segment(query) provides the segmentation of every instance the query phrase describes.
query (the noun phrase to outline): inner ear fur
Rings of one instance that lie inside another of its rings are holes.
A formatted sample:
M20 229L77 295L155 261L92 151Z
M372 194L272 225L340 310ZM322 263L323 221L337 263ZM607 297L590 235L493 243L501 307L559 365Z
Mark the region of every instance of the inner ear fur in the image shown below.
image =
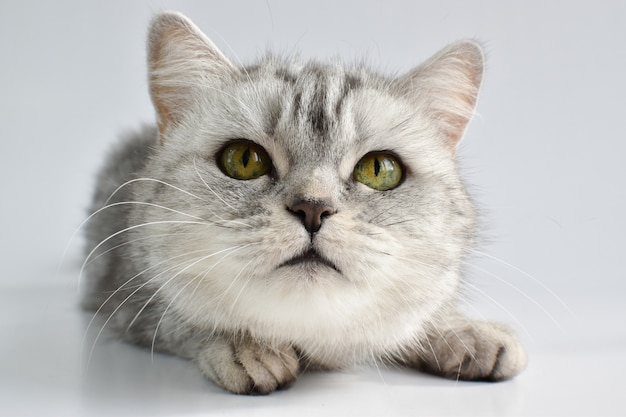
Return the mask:
M158 125L162 140L167 129L170 125L179 123L193 101L200 88L208 83L214 83L221 78L231 76L238 71L235 67L224 55L189 19L177 12L165 12L156 16L151 22L148 39L148 60L150 93L157 115Z
M477 42L466 40L453 43L445 48L398 80L398 85L403 96L414 100L426 109L429 119L434 120L446 143L453 153L464 133L468 123L473 116L484 71L484 56L482 48Z

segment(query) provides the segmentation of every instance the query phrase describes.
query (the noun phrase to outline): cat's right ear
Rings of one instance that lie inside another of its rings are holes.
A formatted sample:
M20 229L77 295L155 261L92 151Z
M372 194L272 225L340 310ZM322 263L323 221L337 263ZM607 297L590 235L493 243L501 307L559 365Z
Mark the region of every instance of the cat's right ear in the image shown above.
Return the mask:
M208 38L185 16L176 12L165 12L156 16L151 22L148 39L148 57L149 81L151 97L157 113L159 130L162 142L168 128L180 122L202 87L213 84L220 79L234 74L239 71Z

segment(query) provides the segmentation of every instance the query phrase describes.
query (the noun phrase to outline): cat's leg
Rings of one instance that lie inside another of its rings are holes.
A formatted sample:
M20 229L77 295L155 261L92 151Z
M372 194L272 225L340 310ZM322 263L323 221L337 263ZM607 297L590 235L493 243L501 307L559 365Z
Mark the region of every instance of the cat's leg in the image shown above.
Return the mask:
M208 342L198 353L195 359L203 373L218 385L232 392L239 394L267 394L279 389L287 388L297 378L300 368L299 356L292 346L285 344L277 346L270 346L264 345L247 336L227 339L220 336Z
M524 350L516 337L508 327L498 323L475 320L456 315L456 316L436 325L429 331L418 349L410 349L401 355L401 362L409 366L427 372L458 380L472 380L495 381L505 380L513 377L522 371L526 365L526 355Z

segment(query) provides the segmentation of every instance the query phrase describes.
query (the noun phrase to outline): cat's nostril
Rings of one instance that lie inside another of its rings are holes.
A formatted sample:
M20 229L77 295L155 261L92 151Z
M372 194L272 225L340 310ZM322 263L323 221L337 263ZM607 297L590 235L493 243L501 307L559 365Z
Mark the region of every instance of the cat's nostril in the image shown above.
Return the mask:
M301 200L288 208L291 212L300 218L306 230L311 234L317 232L321 227L323 220L336 213L336 209L326 202L311 200Z

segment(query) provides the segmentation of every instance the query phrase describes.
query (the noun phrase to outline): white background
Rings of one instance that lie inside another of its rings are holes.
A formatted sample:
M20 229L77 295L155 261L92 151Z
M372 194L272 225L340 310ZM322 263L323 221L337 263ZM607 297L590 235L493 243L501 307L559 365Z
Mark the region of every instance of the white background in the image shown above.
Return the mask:
M226 2L106 1L4 1L0 3L0 194L0 254L0 415L173 415L202 414L225 415L625 415L623 376L626 372L626 274L622 265L626 231L625 146L626 94L626 2L622 1L379 1L230 1ZM460 149L459 162L482 211L487 240L468 269L468 310L473 314L510 322L529 350L529 367L519 378L502 384L457 383L402 370L361 369L338 373L304 375L292 389L265 397L248 398L229 395L204 380L192 364L108 340L95 347L88 369L85 364L91 345L81 346L88 317L76 308L81 237L73 238L61 263L66 244L85 216L95 172L119 134L153 121L145 74L145 32L151 15L160 9L177 9L188 15L233 60L249 63L269 49L283 53L299 52L303 59L341 56L350 61L364 58L382 73L403 73L452 41L470 37L485 43L488 58L486 78L475 117Z

